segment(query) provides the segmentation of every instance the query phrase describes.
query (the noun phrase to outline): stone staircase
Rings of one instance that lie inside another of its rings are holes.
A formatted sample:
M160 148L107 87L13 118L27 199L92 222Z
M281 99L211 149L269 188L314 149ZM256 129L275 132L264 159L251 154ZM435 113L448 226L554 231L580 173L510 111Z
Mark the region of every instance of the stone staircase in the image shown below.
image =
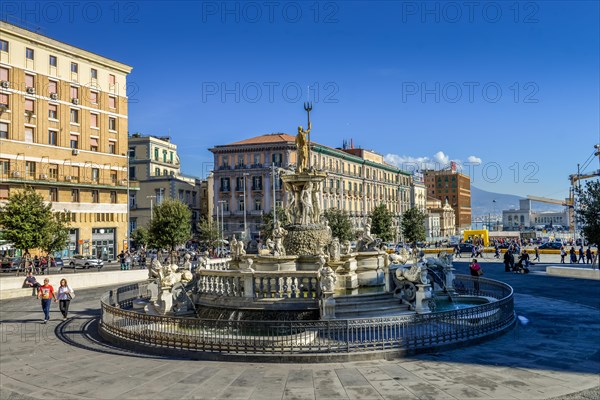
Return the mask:
M408 305L401 304L399 299L394 298L391 293L374 293L372 294L346 295L338 295L334 296L335 302L335 311L336 319L346 319L361 318L380 317L393 316L410 313Z

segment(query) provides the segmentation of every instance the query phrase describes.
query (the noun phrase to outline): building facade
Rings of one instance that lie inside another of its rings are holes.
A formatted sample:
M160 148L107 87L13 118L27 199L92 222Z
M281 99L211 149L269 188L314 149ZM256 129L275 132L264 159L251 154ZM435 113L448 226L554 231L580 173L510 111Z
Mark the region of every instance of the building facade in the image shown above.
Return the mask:
M455 218L455 213L447 200L443 202L435 198L429 197L427 201L427 211L428 215L435 215L439 220L437 235L428 235L428 237L436 239L447 238L455 234L456 227Z
M567 210L559 212L537 212L532 209L531 200L527 199L519 199L519 209L502 210L502 219L503 229L507 231L515 231L534 228L538 229L551 228L569 228L569 216Z
M65 211L70 224L70 243L65 252L98 255L106 260L113 259L120 250L127 247L128 227L127 193L138 189L127 179L127 163L128 102L125 93L127 76L133 68L124 64L0 21L0 201L6 200L11 193L29 185L51 203L55 211Z
M209 150L214 153L214 218L219 213L223 220L225 237L229 237L233 234L241 235L246 226L249 238L260 239L260 228L264 213L270 213L275 204L279 207L287 205L287 197L276 168L296 165L295 136L279 133L259 136L225 145L216 146ZM347 210L356 229L361 229L366 217L378 204L385 204L394 216L395 230L399 233L401 214L411 206L411 175L384 162L382 155L363 149L337 149L312 142L311 147L311 162L314 167L325 170L328 175L323 187L322 204L323 209L334 208Z
M180 168L180 159L177 152L177 145L171 142L171 138L134 134L129 137L129 179L139 182L139 191L130 193L129 203L130 211L130 227L132 231L140 227L147 227L150 221L152 208L160 203L165 199L177 199L189 206L192 213L191 223L193 232L197 231L197 225L203 215L208 215L208 185L206 180L182 174Z
M425 170L425 183L428 191L427 196L435 198L441 201L443 205L447 199L455 214L455 224L457 232L470 228L472 222L471 207L471 198L470 181L469 177L456 171L455 167L448 170Z

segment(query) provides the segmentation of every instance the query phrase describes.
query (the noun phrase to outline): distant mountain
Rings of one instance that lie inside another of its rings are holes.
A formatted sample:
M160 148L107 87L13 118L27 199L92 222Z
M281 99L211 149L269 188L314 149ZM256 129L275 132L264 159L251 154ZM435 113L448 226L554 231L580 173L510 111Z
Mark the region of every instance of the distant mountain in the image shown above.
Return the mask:
M514 209L519 209L519 201L522 197L514 195L497 193L486 191L471 185L471 201L472 217L486 216L490 213L493 214L495 209L496 215L500 216L503 210ZM564 207L556 205L534 202L532 204L532 209L536 211L561 211ZM493 200L497 200L494 207Z

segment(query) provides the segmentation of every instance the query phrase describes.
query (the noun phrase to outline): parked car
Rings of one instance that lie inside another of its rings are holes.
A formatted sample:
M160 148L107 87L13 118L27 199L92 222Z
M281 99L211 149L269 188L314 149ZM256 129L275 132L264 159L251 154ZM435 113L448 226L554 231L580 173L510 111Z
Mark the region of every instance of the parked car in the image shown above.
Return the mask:
M547 242L539 246L539 249L559 249L563 246L562 242Z
M80 268L86 269L93 268L101 268L105 265L103 261L92 256L75 254L70 258L66 260L64 267L73 268L73 269Z
M6 257L1 260L0 268L2 272L15 272L20 269L23 269L23 266L21 266L21 262L22 258L20 257Z
M461 243L458 245L453 247L456 249L458 246L460 254L461 253L472 253L473 245L474 244L468 243Z

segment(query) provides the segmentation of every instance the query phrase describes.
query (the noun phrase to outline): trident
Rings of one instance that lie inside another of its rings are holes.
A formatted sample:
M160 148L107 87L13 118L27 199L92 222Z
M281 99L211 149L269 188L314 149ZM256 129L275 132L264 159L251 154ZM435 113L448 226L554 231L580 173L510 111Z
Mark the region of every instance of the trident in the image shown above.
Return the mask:
M311 154L310 133L310 126L311 128L310 119L310 112L312 111L313 107L313 106L312 102L304 102L304 109L307 113L308 123L308 132L307 136L308 148L308 167L310 168L312 163L311 160Z

